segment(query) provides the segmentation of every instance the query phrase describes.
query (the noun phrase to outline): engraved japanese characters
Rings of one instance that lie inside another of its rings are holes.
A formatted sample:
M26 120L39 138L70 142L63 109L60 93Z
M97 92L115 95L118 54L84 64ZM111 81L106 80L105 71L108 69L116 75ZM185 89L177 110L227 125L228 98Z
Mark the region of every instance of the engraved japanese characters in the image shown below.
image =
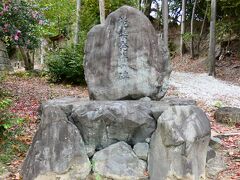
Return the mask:
M84 64L85 76L89 91L90 99L101 100L112 100L135 99L139 99L143 97L148 97L157 100L161 99L165 93L170 72L168 65L169 58L168 51L158 35L156 33L151 23L143 13L134 8L126 6L123 6L108 16L106 20L105 24L94 26L88 34L87 41L85 47L85 53Z

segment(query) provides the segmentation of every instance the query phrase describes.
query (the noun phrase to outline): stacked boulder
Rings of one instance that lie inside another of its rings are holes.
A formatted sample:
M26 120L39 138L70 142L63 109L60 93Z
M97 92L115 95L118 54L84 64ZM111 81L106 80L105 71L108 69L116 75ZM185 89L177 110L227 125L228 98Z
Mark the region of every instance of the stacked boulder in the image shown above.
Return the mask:
M168 63L169 57L167 49L157 35L149 20L138 10L128 6L124 6L109 15L104 24L93 27L88 36L85 48L85 75L89 90L90 101L67 97L62 99L51 100L42 104L40 110L41 122L30 149L22 167L23 180L42 179L90 179L138 180L149 179L153 180L170 179L200 179L205 177L205 166L207 151L210 135L210 123L203 111L196 107L194 101L167 98L163 98L167 89L170 70Z
M0 72L2 71L6 71L13 70L12 66L11 65L10 60L8 56L7 50L5 45L0 39Z

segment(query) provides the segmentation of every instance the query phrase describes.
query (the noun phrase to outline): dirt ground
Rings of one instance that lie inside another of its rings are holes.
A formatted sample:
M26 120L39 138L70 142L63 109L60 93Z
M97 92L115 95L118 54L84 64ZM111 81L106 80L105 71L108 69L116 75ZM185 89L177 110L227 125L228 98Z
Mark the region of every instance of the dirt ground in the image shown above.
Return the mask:
M232 57L225 57L224 59L218 60L216 62L216 78L230 82L237 85L240 85L240 58L236 55L232 55ZM205 73L208 73L208 68L207 57L200 57L195 59L191 59L189 55L185 55L183 58L178 55L176 55L176 56L172 58L172 67L174 71L181 72Z

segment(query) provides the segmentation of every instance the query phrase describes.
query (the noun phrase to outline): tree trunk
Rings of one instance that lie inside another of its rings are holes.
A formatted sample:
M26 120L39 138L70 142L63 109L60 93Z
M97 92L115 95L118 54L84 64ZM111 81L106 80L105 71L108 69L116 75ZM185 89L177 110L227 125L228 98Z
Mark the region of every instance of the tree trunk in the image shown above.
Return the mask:
M163 40L167 47L168 47L168 0L163 0L162 3L162 10L163 16L162 14L163 18Z
M182 9L181 24L181 30L180 45L180 51L182 58L184 53L185 53L185 49L183 37L185 32L185 21L186 17L185 19L186 11L186 0L182 0Z
M203 22L202 24L200 33L199 38L197 45L197 50L199 55L200 49L200 44L201 42L204 29L204 27L207 17L208 9L209 5L207 1L207 7L206 8L204 17Z
M30 58L32 63L32 64L34 70L35 58L35 48L32 52L32 59ZM28 54L29 56L30 57L30 53Z
M198 0L195 0L192 12L191 23L191 56L193 60L195 56L194 51L194 28L193 30L194 26L194 18L195 12L197 1Z
M142 4L142 0L139 0L138 3L138 8L141 12L142 11L141 4Z
M21 47L19 47L19 49L21 53L24 63L24 66L26 71L33 70L34 68L34 62L31 58L29 50L26 50L26 51Z
M105 0L99 0L99 4L100 18L100 23L103 24L104 24L105 20Z
M75 45L79 44L79 39L80 25L80 12L81 4L81 0L76 0L76 26L74 36L74 45L77 46Z
M144 14L149 18L147 19L150 19L150 15L151 11L152 0L145 0L144 6L145 6Z
M215 30L216 26L215 28L216 22L216 0L211 0L211 14L210 31L210 35L209 50L208 59L210 63L209 71L209 75L215 77L216 74L215 69L215 49L216 43Z
M44 57L45 53L44 46L45 45L44 42L46 40L42 39L41 38L40 52L40 64L43 65L44 63Z

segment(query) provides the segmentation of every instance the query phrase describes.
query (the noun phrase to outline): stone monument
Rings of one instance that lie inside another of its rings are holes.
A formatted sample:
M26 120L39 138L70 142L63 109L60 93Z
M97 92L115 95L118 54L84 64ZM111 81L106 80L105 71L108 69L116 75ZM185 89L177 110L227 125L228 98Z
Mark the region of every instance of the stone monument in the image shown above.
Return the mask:
M195 180L205 178L205 169L207 150L210 137L210 123L203 111L196 106L194 101L177 99L162 98L166 91L170 69L168 65L169 57L168 52L160 38L156 34L149 20L138 10L128 6L124 6L109 15L104 25L97 25L89 32L85 49L85 74L89 89L90 101L68 97L61 99L51 100L41 105L40 111L41 121L37 132L22 167L23 180L43 179L80 180L102 179L111 180L140 180L191 179Z
M121 100L138 99L144 97L150 97L151 99L158 100L162 98L166 91L167 81L170 74L170 69L168 64L169 60L169 55L167 49L160 38L156 33L151 23L143 13L133 8L125 6L110 14L106 20L105 24L95 26L89 31L85 49L85 76L88 86L90 98L98 100Z

